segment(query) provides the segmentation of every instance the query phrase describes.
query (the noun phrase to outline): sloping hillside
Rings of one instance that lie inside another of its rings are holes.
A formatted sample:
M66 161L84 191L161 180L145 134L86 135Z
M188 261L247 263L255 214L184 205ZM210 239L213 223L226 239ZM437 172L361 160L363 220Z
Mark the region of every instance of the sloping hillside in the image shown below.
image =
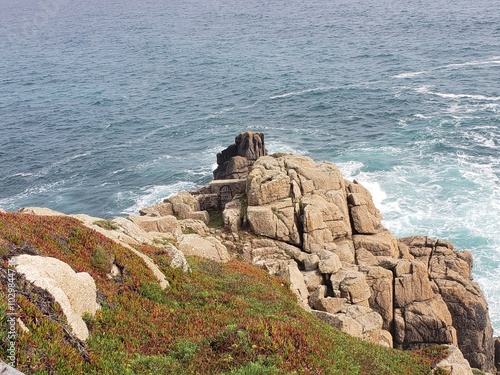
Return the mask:
M321 322L298 307L295 297L281 280L270 276L254 266L235 260L223 265L207 260L189 258L192 271L187 273L169 268L169 260L163 251L152 246L142 246L139 250L151 256L167 276L171 286L163 291L154 276L139 257L71 218L0 213L0 250L2 258L2 297L0 306L2 337L0 357L7 361L7 270L9 257L23 253L55 257L67 263L76 271L89 273L96 281L101 308L96 315L85 319L90 331L90 338L83 343L72 335L59 308L48 295L16 275L15 284L19 309L16 315L28 331L18 328L16 367L27 374L276 374L286 373L309 374L427 374L430 368L429 352L442 357L443 351L438 349L416 354L374 346L348 336ZM108 275L112 262L119 266L121 274L111 279Z

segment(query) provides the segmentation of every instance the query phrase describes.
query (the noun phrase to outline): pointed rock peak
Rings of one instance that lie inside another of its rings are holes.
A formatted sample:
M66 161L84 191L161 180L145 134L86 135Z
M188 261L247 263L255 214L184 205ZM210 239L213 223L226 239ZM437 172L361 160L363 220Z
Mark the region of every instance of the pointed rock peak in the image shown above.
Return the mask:
M265 147L264 138L264 134L249 131L245 131L237 136L234 143L221 152L217 154L217 161L218 167L213 173L215 179L237 179L246 178L249 172L249 167L261 156L267 155L267 151Z

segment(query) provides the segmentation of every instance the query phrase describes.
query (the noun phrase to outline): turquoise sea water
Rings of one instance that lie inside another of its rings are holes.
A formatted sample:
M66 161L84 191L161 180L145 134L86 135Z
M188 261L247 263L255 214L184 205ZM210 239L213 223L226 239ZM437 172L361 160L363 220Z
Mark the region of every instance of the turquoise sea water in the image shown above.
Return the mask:
M68 213L85 213L106 218L130 214L175 192L199 186L210 181L216 153L231 143L238 133L247 129L265 132L268 150L296 152L337 163L348 179L356 178L370 189L385 218L384 224L399 237L416 234L442 238L475 254L474 276L486 293L496 334L500 334L500 11L496 0L424 0L407 3L386 0L346 1L246 0L144 1L0 0L0 207L12 211L28 205L45 206Z

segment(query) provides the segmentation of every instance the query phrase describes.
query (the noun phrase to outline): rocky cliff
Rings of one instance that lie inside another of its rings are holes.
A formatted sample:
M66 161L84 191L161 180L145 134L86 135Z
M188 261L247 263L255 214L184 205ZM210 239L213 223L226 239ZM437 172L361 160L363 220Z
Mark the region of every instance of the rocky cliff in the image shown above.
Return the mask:
M318 163L307 157L286 154L262 155L264 136L245 132L236 139L259 139L254 151L252 142L245 143L250 150L240 150L240 154L261 155L256 161L251 159L249 173L238 174L238 178L247 177L245 193L237 196L225 206L223 215L227 230L238 238L241 227L246 228L257 237L244 244L245 251L253 263L263 266L271 273L287 277L302 306L325 321L340 329L371 342L403 349L414 349L436 344L449 344L458 346L472 367L490 371L495 371L494 345L486 300L479 287L472 279L472 255L466 251L455 251L451 243L419 236L409 238L397 239L381 224L382 216L374 204L369 191L356 181L346 181L336 166L326 162ZM203 202L205 196L197 195L199 201Z
M171 260L170 265L186 272L191 269L184 255L193 255L224 263L237 256L265 269L270 274L285 278L302 308L335 328L373 344L400 349L420 349L435 345L449 345L451 355L440 366L449 370L451 374L471 374L471 367L495 373L495 348L486 300L471 275L472 255L466 251L456 251L451 243L419 236L397 239L382 225L382 216L374 204L369 191L356 181L346 181L334 163L319 163L307 157L289 154L267 155L263 134L246 132L236 138L236 142L217 156L218 168L214 172L215 182L193 192L184 192L141 210L141 216L115 219L109 222L83 215L73 216L86 225L123 246L143 260L162 288L168 288L169 283L152 258L138 250L137 246L146 244L159 246ZM15 262L18 272L30 280L35 272L48 272L21 267L34 259ZM44 209L25 209L24 213L54 216L63 214ZM110 279L122 277L123 270L110 260ZM96 303L87 312L95 313Z

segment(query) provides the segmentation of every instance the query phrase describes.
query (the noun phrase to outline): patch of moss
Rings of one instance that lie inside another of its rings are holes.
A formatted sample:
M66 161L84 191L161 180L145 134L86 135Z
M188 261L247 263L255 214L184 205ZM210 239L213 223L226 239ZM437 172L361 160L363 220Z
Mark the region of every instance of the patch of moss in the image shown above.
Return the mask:
M450 371L443 368L442 368L439 367L434 370L434 375L450 375Z
M241 206L240 207L240 216L243 218L245 218L247 213L248 205L248 197L246 193L241 196L240 201Z
M165 295L164 291L159 285L157 282L144 282L146 283L142 283L140 287L139 292L142 296L148 299L157 303L163 303L167 302L167 299Z
M208 211L209 215L209 220L208 227L211 228L223 228L224 226L224 222L222 214L222 211L216 210L210 210Z
M114 224L112 221L108 220L96 220L98 221L94 221L93 224L105 229L110 230L115 230L119 229L118 225Z
M198 233L191 228L184 228L182 231L183 234L195 234Z

